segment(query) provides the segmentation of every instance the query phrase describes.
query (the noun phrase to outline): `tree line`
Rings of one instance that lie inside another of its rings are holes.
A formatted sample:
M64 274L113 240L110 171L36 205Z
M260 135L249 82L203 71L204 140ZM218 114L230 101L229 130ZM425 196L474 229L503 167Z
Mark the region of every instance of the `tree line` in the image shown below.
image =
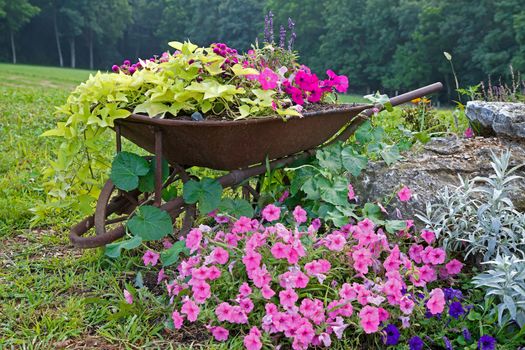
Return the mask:
M296 46L302 61L320 74L329 68L339 73L348 75L354 91L364 92L381 88L387 91L412 88L438 80L446 83L450 96L455 87L450 65L443 55L443 51L450 52L462 86L474 84L490 76L493 80L508 79L511 65L515 71L525 72L525 7L522 0L226 0L0 0L0 60L25 63L102 69L106 70L125 59L147 58L168 49L167 41L189 39L200 46L222 41L239 50L247 50L256 39L262 42L265 16L270 9L273 13L274 31L277 42L281 30L289 31L288 18L295 22Z

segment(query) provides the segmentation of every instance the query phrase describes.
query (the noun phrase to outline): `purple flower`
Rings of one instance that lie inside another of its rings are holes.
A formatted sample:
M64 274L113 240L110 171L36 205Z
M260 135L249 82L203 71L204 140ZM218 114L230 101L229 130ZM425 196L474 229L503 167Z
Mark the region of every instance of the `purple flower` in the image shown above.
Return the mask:
M423 340L419 337L418 336L414 336L409 340L408 345L409 343L409 349L412 350L422 350L424 345L424 344Z
M454 298L460 301L461 300L463 299L463 295L461 291L451 288L444 288L443 290L445 297L446 300L449 301L453 300Z
M382 330L386 333L386 339L384 336L383 340L386 345L397 345L399 341L400 335L400 333L396 326L392 324L390 324Z
M120 68L119 67L118 65L113 65L112 67L112 71L116 73L117 72L118 72Z
M468 343L471 339L471 335L468 329L466 328L464 328L463 331L463 336L464 338Z
M479 339L478 344L478 349L483 350L494 350L496 347L496 340L492 337L488 335L484 335Z
M444 340L446 350L453 350L452 344L451 343L449 339L445 336L443 338L443 342Z
M285 45L286 37L286 29L281 24L280 29L280 38L279 47L284 49Z
M456 319L458 319L459 316L464 314L465 312L461 303L462 302L457 301L452 303L451 304L449 308L449 315Z
M294 42L296 38L296 34L294 29L295 25L295 24L291 18L289 18L288 21L288 26L291 34L288 43L288 50L291 51L292 51Z

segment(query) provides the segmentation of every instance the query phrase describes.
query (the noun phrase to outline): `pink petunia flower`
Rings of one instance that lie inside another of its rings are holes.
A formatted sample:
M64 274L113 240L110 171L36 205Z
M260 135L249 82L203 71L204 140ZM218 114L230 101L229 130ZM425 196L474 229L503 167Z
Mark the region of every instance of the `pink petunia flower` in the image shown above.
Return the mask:
M178 311L174 310L172 314L172 318L175 329L181 329L183 324L183 318Z
M364 331L368 334L376 332L380 323L379 318L378 308L367 305L360 311L359 316L360 320L360 324Z
M271 252L274 258L279 259L286 259L289 253L289 246L286 245L280 242L276 242L273 246L272 245Z
M342 251L346 243L346 239L345 238L342 234L338 233L334 233L327 235L325 238L325 245L329 250L336 251Z
M279 292L279 294L280 304L285 308L291 308L295 306L295 302L298 300L298 296L293 289L289 288L286 289Z
M421 236L425 241L427 244L431 244L435 239L435 235L434 232L426 230L423 230Z
M400 201L405 202L409 201L411 198L412 194L410 189L406 186L404 186L397 194Z
M124 294L124 298L126 302L126 303L131 304L133 303L133 297L131 293L126 289L125 288L123 292Z
M214 326L216 327L211 327L210 330L215 340L220 341L225 341L227 340L229 336L229 332L228 330L224 328L219 326Z
M217 247L212 251L211 256L214 262L222 265L227 263L227 262L229 258L229 252L224 249L220 247Z
M349 200L354 200L356 198L355 195L354 189L352 185L353 184L349 184L347 190L348 188L348 195L347 195Z
M157 278L157 284L161 283L163 280L167 278L165 274L163 267L159 272Z
M257 327L253 327L250 331L248 335L246 335L243 341L243 343L247 350L260 350L262 347L262 343L260 339L261 334Z
M474 133L472 128L468 127L465 131L464 133L464 137L467 138L472 138L474 137Z
M181 313L187 315L187 319L191 322L195 322L196 321L200 311L200 309L195 302L191 301L192 300L188 300L182 304Z
M458 259L454 259L450 261L445 265L445 266L447 273L451 275L455 275L460 273L464 264L457 260Z
M262 214L263 218L269 222L271 222L279 219L281 211L281 209L273 204L268 204L263 210L261 214Z
M426 304L426 305L429 310L431 314L435 315L443 312L445 304L445 300L444 293L441 289L437 288L430 293L430 297Z
M293 215L295 220L298 225L307 221L307 214L305 210L300 206L296 206L293 212Z
M142 259L144 263L145 267L146 266L149 264L151 264L151 266L155 266L157 264L160 257L160 255L150 250L147 250L143 256Z
M269 90L274 89L277 87L277 83L279 79L279 76L269 68L267 67L258 75L258 80L261 85L263 90Z
M195 252L200 246L200 245L202 238L202 232L198 229L193 228L188 234L185 241L186 243L186 247L189 248L191 253Z

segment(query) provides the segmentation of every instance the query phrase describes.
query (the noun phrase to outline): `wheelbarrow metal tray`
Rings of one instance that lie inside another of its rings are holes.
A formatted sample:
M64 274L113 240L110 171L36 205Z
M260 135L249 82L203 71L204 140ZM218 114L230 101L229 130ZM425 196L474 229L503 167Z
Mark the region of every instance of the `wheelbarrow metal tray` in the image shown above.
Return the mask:
M303 117L292 117L285 121L278 117L232 121L221 121L209 120L199 121L152 118L142 115L132 114L127 118L116 121L121 135L151 153L155 153L155 131L161 131L163 155L169 163L190 166L200 166L218 170L233 170L261 163L268 159L273 160L317 147L329 139L361 112L371 107L370 105L349 105L348 107L305 113Z

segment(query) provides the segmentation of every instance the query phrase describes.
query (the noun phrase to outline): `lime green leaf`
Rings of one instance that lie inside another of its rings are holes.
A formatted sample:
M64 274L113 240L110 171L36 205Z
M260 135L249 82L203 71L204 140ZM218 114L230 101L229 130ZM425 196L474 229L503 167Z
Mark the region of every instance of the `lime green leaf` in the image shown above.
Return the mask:
M235 65L231 67L231 69L236 76L247 75L258 75L259 73L256 69L252 68L247 68L241 67L243 66L239 64L235 64Z
M143 241L158 240L173 232L172 222L171 218L167 212L156 207L152 206L142 206L132 218L128 221L127 226L133 235L141 237Z
M177 50L181 51L182 49L183 43L176 41L171 41L173 42L169 42L168 45L176 49Z
M193 204L198 202L200 211L203 213L208 213L216 209L219 205L221 201L222 191L222 185L217 181L210 178L205 178L200 181L191 180L185 183L183 189L183 197L185 202L189 204Z
M161 252L160 257L163 267L169 266L177 262L181 253L186 254L184 255L189 255L190 253L189 249L185 246L185 241L177 241L168 249Z
M127 191L130 191L137 188L139 184L139 177L147 174L149 170L148 162L143 158L133 153L127 152L119 152L112 163L110 178L117 188Z
M245 216L250 218L254 216L254 211L252 207L248 201L242 199L238 199L224 198L221 202L218 209L222 212L226 213L235 217Z
M112 258L116 258L120 257L121 252L122 248L128 250L136 248L141 245L142 241L141 237L136 236L130 239L112 243L106 245L105 250L105 255Z

